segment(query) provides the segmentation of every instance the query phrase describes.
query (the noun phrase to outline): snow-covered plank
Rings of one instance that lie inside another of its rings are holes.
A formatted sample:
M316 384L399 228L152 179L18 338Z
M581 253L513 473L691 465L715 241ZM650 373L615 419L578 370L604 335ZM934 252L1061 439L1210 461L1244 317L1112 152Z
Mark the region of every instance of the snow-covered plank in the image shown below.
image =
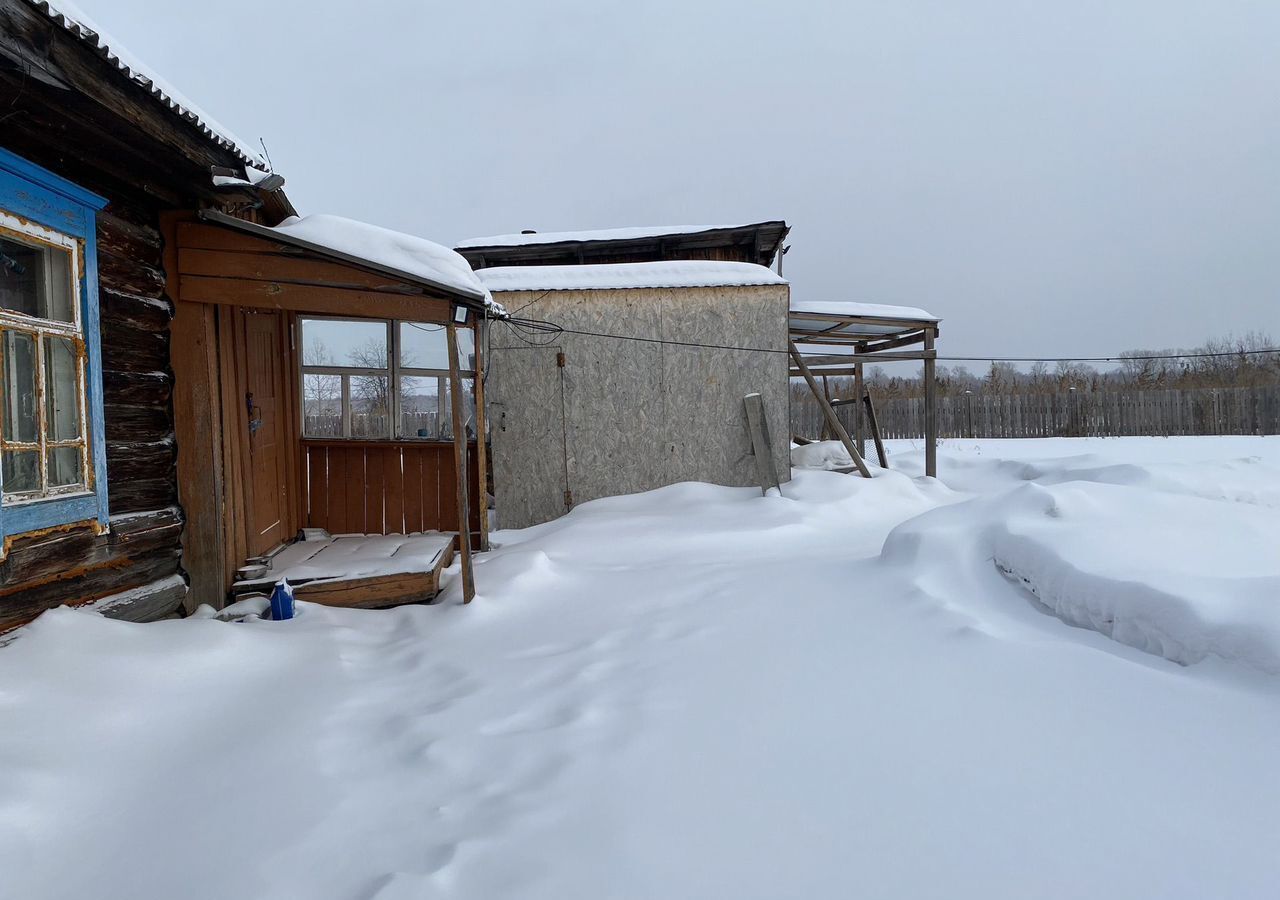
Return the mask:
M632 263L549 266L512 266L484 268L475 273L488 289L495 292L565 290L590 290L778 285L787 284L786 280L766 267L750 263L723 261L681 260Z
M805 313L821 316L840 316L853 318L898 319L913 321L939 322L940 318L922 309L914 307L847 301L823 301L807 300L792 298L790 307L793 318L802 318Z

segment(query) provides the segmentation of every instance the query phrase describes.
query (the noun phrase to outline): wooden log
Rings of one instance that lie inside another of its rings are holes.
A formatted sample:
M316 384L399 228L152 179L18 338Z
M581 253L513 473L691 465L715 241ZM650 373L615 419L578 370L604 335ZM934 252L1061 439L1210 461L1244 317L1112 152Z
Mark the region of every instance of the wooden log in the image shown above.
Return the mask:
M872 477L863 460L843 426L839 421L833 409L825 400L820 391L815 379L793 341L789 339L788 344L790 353L795 364L804 378L820 407L827 422L844 445L855 465L862 476L868 478Z
M467 469L467 444L462 403L463 383L460 377L456 327L451 320L447 327L455 477L455 488L458 528L458 544L461 555L461 569L464 603L470 603L475 593L474 578L471 555L470 518L468 510Z
M107 596L87 606L107 618L133 622L148 622L169 617L179 611L188 592L186 581L180 574L174 574L124 592Z

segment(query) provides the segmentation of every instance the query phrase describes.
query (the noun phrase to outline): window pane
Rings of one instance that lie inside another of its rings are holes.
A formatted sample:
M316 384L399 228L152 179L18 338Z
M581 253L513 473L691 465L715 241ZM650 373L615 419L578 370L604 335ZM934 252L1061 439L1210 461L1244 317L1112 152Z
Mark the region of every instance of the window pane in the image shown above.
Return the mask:
M386 323L381 321L354 320L302 319L303 366L335 366L386 369L388 365L387 339L388 331Z
M74 440L80 436L80 430L76 349L74 342L68 338L50 337L46 339L45 352L47 423L49 440Z
M75 485L83 482L81 466L81 448L77 446L57 447L49 449L48 470L49 487L57 487Z
M403 376L400 380L400 399L401 411L400 436L407 438L440 439L441 395L440 385L447 379L432 377ZM444 410L444 417L449 417L447 406Z
M4 421L3 433L6 440L35 443L38 438L38 428L36 400L36 350L33 336L24 332L6 331L3 335L3 377L0 383L3 391Z
M474 378L462 378L464 392L463 403L463 419L467 438L475 438L475 419ZM445 403L444 412L443 436L452 439L453 435L452 420L452 396L448 380L444 380Z
M400 366L408 368L448 370L449 365L446 325L429 323L401 322L400 327ZM461 329L457 330L459 353L459 365L462 370L474 370L474 333L469 329Z
M0 475L3 480L3 489L5 493L35 492L40 490L38 455L37 451L4 451L3 456L3 463Z
M411 368L448 369L447 331L445 325L426 323L401 322L400 327L400 366Z
M342 432L341 385L342 375L329 375L307 374L303 376L304 410L304 435L312 437L331 437L340 436Z
M67 250L46 245L15 240L6 236L0 236L0 308L31 316L65 322L73 322L74 294L71 278L71 257Z
M389 380L386 376L351 376L351 438L389 438L390 413Z
M459 328L456 333L459 352L459 366L462 371L475 371L475 353L474 332L468 328Z

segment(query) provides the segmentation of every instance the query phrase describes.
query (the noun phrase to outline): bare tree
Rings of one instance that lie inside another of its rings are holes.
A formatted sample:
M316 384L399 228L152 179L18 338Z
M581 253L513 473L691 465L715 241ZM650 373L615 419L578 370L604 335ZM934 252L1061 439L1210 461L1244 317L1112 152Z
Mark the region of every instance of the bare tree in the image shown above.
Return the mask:
M303 378L304 410L306 415L330 415L340 411L341 387L341 376L326 374L308 374ZM303 356L303 366L327 367L335 364L332 352L322 340L315 338L304 347Z

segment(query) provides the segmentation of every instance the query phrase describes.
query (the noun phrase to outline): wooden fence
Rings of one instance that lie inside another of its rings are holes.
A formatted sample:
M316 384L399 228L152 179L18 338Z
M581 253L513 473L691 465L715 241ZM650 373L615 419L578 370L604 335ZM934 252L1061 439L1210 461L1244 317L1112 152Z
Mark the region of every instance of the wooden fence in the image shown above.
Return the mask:
M1252 388L1181 390L1146 390L998 395L973 393L938 397L938 434L944 438L967 437L1015 438L1028 437L1092 436L1248 435L1280 433L1280 385ZM876 401L877 416L883 438L923 438L923 399L908 398ZM793 390L791 402L791 433L816 439L822 433L822 415L811 395ZM852 435L857 428L858 404L837 406L837 414ZM851 387L836 391L832 395L853 397Z

